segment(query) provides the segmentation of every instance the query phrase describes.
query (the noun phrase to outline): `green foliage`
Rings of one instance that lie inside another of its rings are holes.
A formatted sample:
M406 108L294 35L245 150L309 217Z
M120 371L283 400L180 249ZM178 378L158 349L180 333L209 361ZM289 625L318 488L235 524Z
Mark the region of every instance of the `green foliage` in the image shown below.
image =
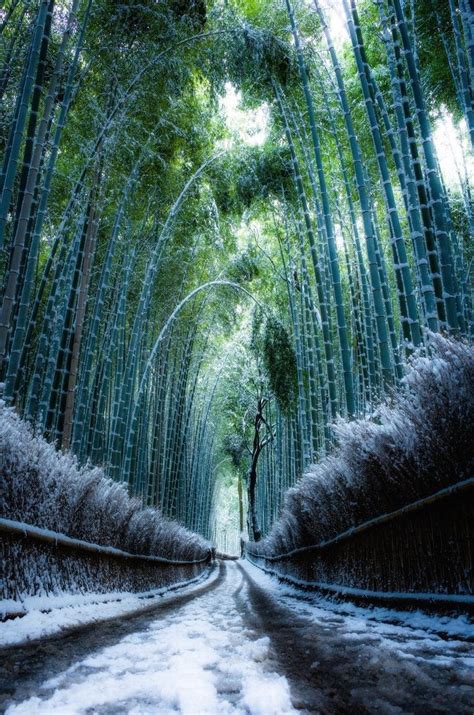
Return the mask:
M412 248L413 225L388 137L403 151L377 5L373 0L357 0L367 61L387 109L374 108L381 138L376 151L351 46L339 51L348 103L345 111L336 90L337 78L328 62L317 13L307 0L293 0L309 85L302 85L284 1L272 0L94 0L77 64L73 62L87 3L81 1L64 54L62 70L57 69L68 4L58 1L36 111L31 98L23 104L27 112L12 161L5 150L28 65L39 1L15 0L13 14L2 33L0 149L6 157L1 178L11 195L1 208L6 248L0 255L11 313L8 323L0 321L7 349L8 384L19 410L41 418L51 438L61 441L67 396L76 396L72 445L80 458L108 464L113 478L128 477L131 490L201 531L207 531L215 468L222 457L243 475L249 464L257 403L263 404L266 441L258 497L268 525L277 510L283 487L294 483L311 459L331 443L330 420L345 403L335 284L334 265L339 264L342 315L347 321L358 411L363 411L385 390L384 353L390 378L396 374L403 286L397 286L394 266L402 264L417 278L416 257ZM456 60L448 4L440 0L417 0L414 4L422 88L433 115L445 104L454 111L456 99L446 56L434 38L443 27L450 59ZM468 186L463 197L450 189L443 203L459 285L466 284L471 251ZM219 108L228 82L241 92L244 109L264 106L268 112L268 138L262 146L248 146ZM413 146L419 154L404 171L419 168L413 207L432 197L426 158L414 93L409 85L407 107L414 129ZM196 288L219 277L247 288L264 308L255 308L244 294L223 286L187 302L144 374L154 344L177 305ZM28 214L20 220L22 201L21 175L32 177L33 163L26 149L28 131L34 147L41 123L48 130L40 142ZM426 210L420 240L444 235ZM393 226L399 212L398 250L407 244L407 264L393 256ZM58 79L53 106L47 110L48 85ZM315 122L310 125L305 90L313 97ZM126 436L131 409L137 416L137 431ZM58 150L47 194L47 171L54 149ZM458 305L469 318L468 286ZM97 231L86 257L83 235ZM64 116L60 111L68 88L73 99ZM382 186L394 189L388 213ZM74 384L69 373L73 349L77 351ZM388 167L382 182L377 160L382 155ZM335 233L334 252L327 252L331 222ZM81 303L84 334L76 338ZM32 236L44 196L40 230ZM190 177L206 163L206 167L184 192ZM320 160L312 137L311 130L319 134ZM13 270L11 247L16 247L17 264ZM375 343L380 326L387 338ZM18 225L26 229L15 245ZM30 72L31 92L38 73ZM350 113L354 133L345 124ZM25 304L19 304L26 284Z
M292 194L294 185L292 174L291 159L287 147L264 147L251 149L246 154L245 163L240 172L237 181L236 190L238 199L247 209L256 200L263 200L273 197L280 198L283 191L288 194Z
M265 327L263 346L263 358L265 370L268 377L270 388L275 397L282 412L288 412L295 402L297 391L297 367L295 351L286 328L280 321L273 317L269 317L266 322Z
M294 404L297 392L297 364L295 351L287 329L280 320L273 316L266 316L261 308L257 306L253 313L250 343L250 349L255 358L262 366L267 381L270 394L274 396L282 412L287 413Z
M171 9L174 16L178 22L184 22L189 24L195 30L202 30L205 26L207 17L206 4L203 0L172 0L171 5Z
M251 332L249 346L254 357L258 360L262 358L264 335L264 314L263 310L260 306L256 306L253 312L252 319Z
M292 171L291 159L287 148L283 146L276 146L268 142L264 146L239 147L238 152L233 152L218 163L213 171L214 182L213 187L216 203L220 210L226 214L233 214L238 216L251 207L261 205L269 199L281 199L283 193L289 198L293 197L295 192Z
M245 448L245 441L242 435L234 433L225 436L223 442L223 450L231 459L232 463L235 468L239 468L242 464L242 460Z
M238 33L233 33L226 44L226 73L229 80L237 87L243 90L248 105L260 104L263 98L273 98L271 80L276 79L282 86L286 86L297 78L297 69L291 46L284 40L279 37L270 30L261 28L245 23Z
M461 111L457 100L456 91L445 48L441 39L442 32L450 56L450 60L456 64L453 32L448 0L417 0L415 4L415 19L417 34L420 65L431 108L433 111L442 104L448 107L450 111L459 116Z
M243 284L249 283L259 275L261 269L258 262L255 250L249 249L237 254L230 264L227 273L229 279L236 283Z

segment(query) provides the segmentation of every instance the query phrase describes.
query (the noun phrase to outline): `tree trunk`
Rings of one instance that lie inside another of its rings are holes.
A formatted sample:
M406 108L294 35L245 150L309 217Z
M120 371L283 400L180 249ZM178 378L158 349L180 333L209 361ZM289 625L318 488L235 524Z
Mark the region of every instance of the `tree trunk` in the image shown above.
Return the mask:
M263 414L266 402L265 398L258 398L257 411L254 422L254 435L251 462L248 475L248 519L249 533L255 542L259 541L262 535L258 524L258 520L256 508L256 496L257 466L259 457L263 448L268 442L270 437L261 442L260 435L260 430L265 421Z
M239 516L239 535L240 551L240 555L243 556L244 552L244 540L242 535L244 527L243 506L243 498L242 481L240 476L238 476L237 484L238 490Z

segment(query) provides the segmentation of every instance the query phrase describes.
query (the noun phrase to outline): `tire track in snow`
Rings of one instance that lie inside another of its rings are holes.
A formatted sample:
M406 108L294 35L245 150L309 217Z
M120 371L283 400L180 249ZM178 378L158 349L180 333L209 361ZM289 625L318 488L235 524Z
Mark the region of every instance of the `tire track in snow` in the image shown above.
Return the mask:
M242 592L236 592L235 597L239 608L252 627L257 628L269 636L277 659L281 669L290 682L293 703L298 709L308 713L322 713L350 712L341 708L344 704L339 685L334 679L331 669L326 667L316 675L312 666L316 660L313 641L309 649L306 635L308 628L307 621L299 618L282 607L253 580L245 568L238 564L248 591L248 599L243 598ZM353 709L353 715L366 711Z

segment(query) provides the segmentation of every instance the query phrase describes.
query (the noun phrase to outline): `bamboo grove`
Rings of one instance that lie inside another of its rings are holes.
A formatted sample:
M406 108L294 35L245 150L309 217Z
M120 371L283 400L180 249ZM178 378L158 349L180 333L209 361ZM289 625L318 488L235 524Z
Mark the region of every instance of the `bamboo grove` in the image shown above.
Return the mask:
M80 463L101 464L112 479L126 482L134 494L207 537L216 532L215 491L223 477L239 485L241 531L248 503L250 535L266 534L278 515L284 491L298 480L309 465L332 449L334 421L368 414L402 380L407 359L436 331L468 338L472 331L472 290L470 283L474 130L474 15L469 0L341 0L335 4L348 29L344 43L333 41L331 25L334 14L323 2L174 0L115 3L109 0L8 0L0 11L1 95L0 264L3 272L0 323L2 397L61 449L73 451ZM240 92L249 114L264 106L268 124L263 142L247 141L229 129L222 101L229 92ZM434 129L441 113L456 124L463 149L455 184L448 184L440 166Z

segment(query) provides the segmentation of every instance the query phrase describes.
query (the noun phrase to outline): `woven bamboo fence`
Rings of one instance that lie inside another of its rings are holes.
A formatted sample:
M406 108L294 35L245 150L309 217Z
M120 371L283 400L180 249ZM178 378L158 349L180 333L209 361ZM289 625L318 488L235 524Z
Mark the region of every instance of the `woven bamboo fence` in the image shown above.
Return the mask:
M213 557L211 550L205 557L195 560L175 560L152 556L129 553L112 547L102 546L71 538L64 535L6 519L0 519L0 555L3 573L0 585L0 598L19 601L28 596L62 593L106 593L115 591L144 592L195 579L208 567Z
M469 479L394 512L386 514L357 526L327 541L279 554L265 554L257 544L247 544L246 555L250 561L264 570L303 587L312 588L357 600L390 601L413 603L430 603L469 610L474 609L474 479Z

